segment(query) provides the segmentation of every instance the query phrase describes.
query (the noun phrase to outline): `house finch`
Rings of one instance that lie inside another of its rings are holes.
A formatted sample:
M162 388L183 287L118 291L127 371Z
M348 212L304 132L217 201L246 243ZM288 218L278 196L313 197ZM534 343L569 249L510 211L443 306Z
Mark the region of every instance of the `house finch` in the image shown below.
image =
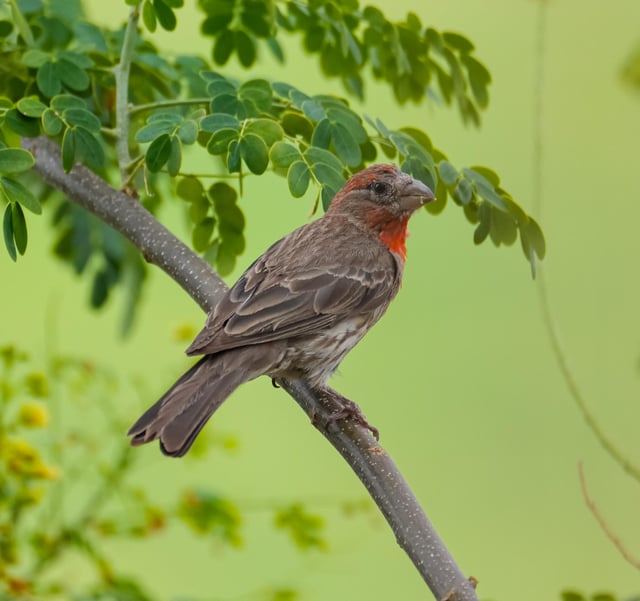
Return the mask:
M187 350L187 355L204 355L160 400L143 414L128 432L133 446L159 439L162 453L173 456L183 456L211 415L240 384L265 374L273 378L302 378L317 390L325 389L327 380L350 350L383 314L400 287L406 253L407 223L413 212L435 197L430 189L392 165L373 165L350 178L334 198L324 216L297 229L274 244L249 267L208 316L205 326Z

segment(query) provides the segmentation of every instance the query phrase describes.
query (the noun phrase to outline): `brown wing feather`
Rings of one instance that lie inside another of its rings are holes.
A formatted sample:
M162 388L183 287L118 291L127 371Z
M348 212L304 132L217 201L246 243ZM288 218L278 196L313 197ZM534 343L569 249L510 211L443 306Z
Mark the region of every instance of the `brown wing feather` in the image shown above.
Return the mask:
M384 246L373 239L369 241L366 256L362 253L362 239L358 243L357 253L349 248L350 235L337 240L333 252L319 256L314 252L311 242L317 235L313 228L327 227L326 217L293 232L274 245L249 267L225 296L208 319L205 327L187 350L188 354L211 354L235 347L272 341L318 332L330 327L347 315L354 316L370 312L391 300L399 288L402 265ZM363 268L367 265L377 265L375 270ZM308 252L300 253L299 248L306 248Z

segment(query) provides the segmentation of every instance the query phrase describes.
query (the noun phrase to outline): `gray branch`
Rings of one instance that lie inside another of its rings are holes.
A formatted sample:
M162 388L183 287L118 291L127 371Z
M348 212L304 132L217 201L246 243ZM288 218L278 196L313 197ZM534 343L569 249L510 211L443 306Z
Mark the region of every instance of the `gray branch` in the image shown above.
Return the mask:
M310 418L313 424L341 454L361 480L389 523L400 545L409 556L438 601L478 601L475 590L475 581L465 578L424 512L391 458L366 429L349 420L341 420L326 428L330 415L340 408L339 395L330 389L314 390L303 381L280 381L281 386L291 395ZM216 272L189 248L181 242L135 199L113 188L105 181L85 167L77 165L68 174L62 170L59 147L45 137L23 140L23 146L34 154L36 161L34 169L47 184L65 193L69 199L91 212L131 241L149 261L165 271L208 313L227 288Z

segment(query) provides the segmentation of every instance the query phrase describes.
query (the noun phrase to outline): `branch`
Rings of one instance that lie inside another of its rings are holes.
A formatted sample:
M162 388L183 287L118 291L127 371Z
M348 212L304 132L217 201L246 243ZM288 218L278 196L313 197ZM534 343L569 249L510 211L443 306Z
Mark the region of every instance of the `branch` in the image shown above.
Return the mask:
M328 430L324 427L332 413L342 406L337 401L339 395L330 389L315 391L302 381L280 381L281 386L292 396L310 418L313 424L331 443L345 459L364 484L390 525L401 547L405 550L438 601L476 601L475 580L466 579L431 524L406 482L389 456L368 431L347 420L341 420ZM46 183L63 192L72 200L104 221L131 241L143 254L147 260L163 269L206 311L210 311L227 288L218 275L201 259L167 230L136 200L118 191L85 167L77 165L68 173L63 172L58 145L44 137L23 140L23 146L34 154L36 161L34 168Z
M129 153L129 105L128 97L130 68L137 35L137 26L139 18L139 5L131 7L125 31L119 64L115 68L116 92L116 102L115 106L117 138L116 143L116 150L122 185L127 181L127 166L131 161Z

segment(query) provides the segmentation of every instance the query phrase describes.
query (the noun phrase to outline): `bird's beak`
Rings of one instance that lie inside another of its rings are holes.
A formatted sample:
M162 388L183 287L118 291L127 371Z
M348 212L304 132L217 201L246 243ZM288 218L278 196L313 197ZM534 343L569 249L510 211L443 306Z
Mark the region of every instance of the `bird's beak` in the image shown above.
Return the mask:
M400 208L404 211L415 211L427 203L435 199L434 194L429 187L428 187L420 181L414 179L410 179L401 192L399 196L399 202Z

